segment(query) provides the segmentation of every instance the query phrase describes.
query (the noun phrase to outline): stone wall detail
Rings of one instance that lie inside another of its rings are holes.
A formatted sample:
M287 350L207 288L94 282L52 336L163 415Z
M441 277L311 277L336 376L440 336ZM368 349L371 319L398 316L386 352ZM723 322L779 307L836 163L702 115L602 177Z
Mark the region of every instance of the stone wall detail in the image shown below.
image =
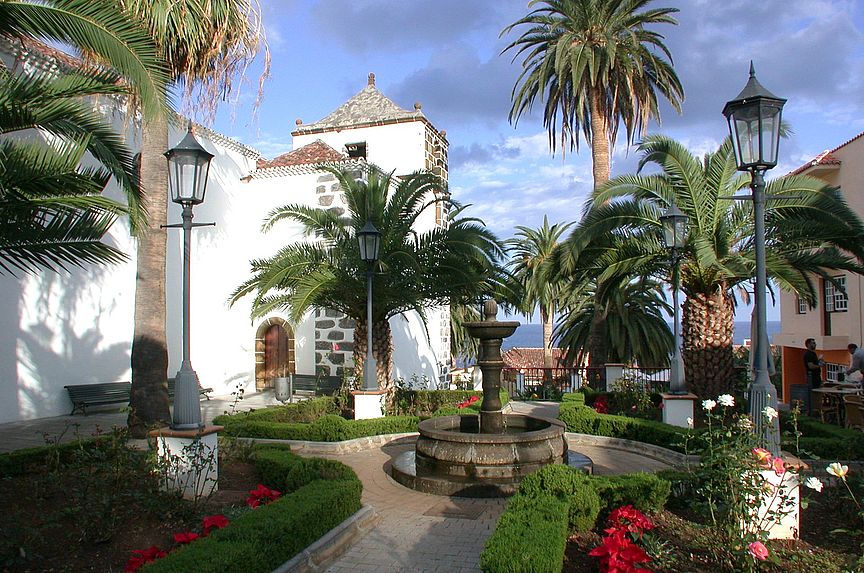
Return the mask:
M315 309L315 357L316 373L331 376L343 376L345 369L353 369L354 331L355 322L339 311L328 309Z

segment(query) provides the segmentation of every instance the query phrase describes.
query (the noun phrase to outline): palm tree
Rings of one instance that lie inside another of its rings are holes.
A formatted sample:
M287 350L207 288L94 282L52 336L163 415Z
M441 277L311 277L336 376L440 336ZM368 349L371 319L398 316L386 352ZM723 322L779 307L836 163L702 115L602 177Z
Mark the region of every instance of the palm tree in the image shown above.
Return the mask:
M237 288L231 298L232 304L253 293L252 316L261 317L274 310L285 310L293 322L299 322L311 307L338 310L354 320L354 363L356 376L361 376L366 350L366 291L365 264L360 258L356 232L370 220L381 233L380 255L375 267L373 318L373 354L377 361L377 380L380 390L392 390L392 340L388 321L393 316L412 310L425 317L424 309L434 305L465 304L492 290L503 252L496 238L477 219L461 217L462 209L458 207L451 213L448 225L420 233L414 229L417 219L444 199L441 180L432 174L418 172L398 179L380 173L375 167L366 167L366 180L356 179L356 168L322 167L337 177L347 201L347 213L343 218L329 210L294 204L276 209L269 214L264 225L266 231L284 219L302 224L310 241L288 244L272 257L252 261L253 276Z
M0 4L0 34L8 40L34 38L63 43L78 49L83 56L97 60L103 68L107 66L122 78L148 116L164 114L167 74L151 38L122 12L114 0L3 0ZM115 88L107 93L116 93Z
M167 63L171 81L181 84L186 101L202 107L211 116L219 100L231 91L232 83L255 56L263 42L260 17L250 0L120 0L121 7L155 39L160 57ZM143 124L140 174L146 193L146 205L150 216L150 224L140 237L138 248L135 303L135 328L132 347L132 389L128 424L134 436L142 436L147 428L170 420L167 381L168 356L165 327L166 315L165 277L167 234L161 227L167 220L167 167L163 154L168 148L168 122L163 116ZM263 77L267 75L268 53Z
M550 226L547 219L545 215L542 226L538 229L521 226L516 227L516 237L505 242L510 258L509 266L515 280L522 284L523 297L518 310L527 316L532 314L538 307L543 328L544 367L549 368L554 367L552 352L552 336L557 302L561 296L564 285L558 281L551 280L541 272L541 268L550 258L561 236L572 225L560 223Z
M139 188L134 173L134 163L120 136L111 130L84 97L122 93L126 91L112 74L82 73L72 72L55 77L44 74L14 75L0 69L0 146L0 273L20 271L34 273L41 269L55 270L85 263L112 263L124 259L126 255L100 241L118 215L130 215L133 231L140 227L144 214L141 208ZM112 176L126 193L128 206L102 196L102 191ZM82 167L81 162L87 151L100 163L95 167ZM38 126L43 136L34 136L33 126Z
M640 146L640 170L651 163L662 170L652 175L639 174L616 177L594 192L588 211L569 241L568 248L594 261L600 281L631 274L668 273L668 255L661 239L660 215L673 203L689 216L690 229L681 266L681 286L686 298L682 311L683 352L689 388L699 396L715 396L732 390L732 348L736 291L745 288L753 275L754 260L752 203L728 198L749 185L749 178L737 171L730 140L700 160L680 144L667 137L649 136ZM794 292L812 303L817 300L816 277L830 278L831 271L842 270L861 273L864 259L864 224L845 202L838 189L816 179L800 176L787 176L769 182L766 193L773 198L766 208L767 270L770 278L782 289Z
M0 266L7 272L67 269L69 265L116 262L125 256L100 240L118 215L129 214L133 234L140 229L145 218L134 163L123 141L93 109L91 98L101 96L132 96L149 116L163 113L166 75L152 40L123 14L114 1L48 0L43 2L8 0L0 3L0 34L11 51L28 53L30 67L0 70L0 132L4 136L0 153L0 218L3 230L0 239ZM100 61L100 65L41 60L39 38L74 48L84 57ZM109 178L113 177L127 197L128 207L100 195ZM79 164L86 151L100 163L96 168L84 168Z
M585 288L571 290L562 302L564 309L555 332L555 338L565 351L565 362L579 364L583 362L586 345L594 315L599 310L594 306L599 299L603 306L602 312L608 317L606 335L610 361L620 363L631 363L636 362L645 367L667 367L674 343L673 336L663 314L671 310L665 299L661 284L652 277L638 277L618 284L611 280L604 283L607 288L606 292L595 297L595 281L585 282Z
M501 37L519 27L527 26L519 37L505 48L503 52L514 50L514 61L522 56L522 70L511 95L510 121L515 124L539 99L543 106L543 121L554 154L560 125L561 148L578 149L580 133L591 146L594 189L606 182L610 176L610 148L615 142L620 122L624 123L628 144L643 134L651 117L659 119L657 91L678 111L684 96L682 87L672 65L672 58L662 35L647 28L656 24L677 24L672 15L679 10L672 8L643 9L653 0L531 0L531 13L502 30ZM587 346L591 366L602 366L606 359L604 314L596 313Z

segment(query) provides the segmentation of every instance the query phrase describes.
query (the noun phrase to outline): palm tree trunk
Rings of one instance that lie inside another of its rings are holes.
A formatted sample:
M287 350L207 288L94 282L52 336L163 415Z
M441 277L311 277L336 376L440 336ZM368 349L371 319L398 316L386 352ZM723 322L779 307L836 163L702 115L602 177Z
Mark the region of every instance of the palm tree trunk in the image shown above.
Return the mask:
M167 220L167 166L163 153L167 150L168 132L167 119L163 117L144 124L142 129L141 180L147 184L145 199L149 215L148 227L138 240L135 302L134 333L131 352L132 384L129 415L127 422L133 437L144 437L149 428L169 423L170 415L167 385L168 356L166 334L166 306L165 279L167 230L159 228Z
M719 394L732 393L734 386L733 353L734 309L731 298L725 290L710 294L688 294L682 309L683 358L685 365L685 377L688 389L701 398L716 398Z
M393 347L392 334L387 319L373 323L373 355L376 361L376 382L379 389L390 393L393 387L392 378L392 355ZM363 380L365 363L367 354L367 320L355 320L354 337L354 375L356 380Z
M602 89L593 88L590 93L591 133L591 145L594 183L594 190L610 179L610 148L608 123ZM605 381L605 365L608 355L606 328L606 318L600 298L603 291L602 285L598 282L594 304L595 310L587 343L587 350L589 357L590 378L601 384Z
M544 367L547 368L554 368L552 346L553 320L554 311L551 309L547 309L544 305L540 305L540 311L541 321L543 325L543 337Z

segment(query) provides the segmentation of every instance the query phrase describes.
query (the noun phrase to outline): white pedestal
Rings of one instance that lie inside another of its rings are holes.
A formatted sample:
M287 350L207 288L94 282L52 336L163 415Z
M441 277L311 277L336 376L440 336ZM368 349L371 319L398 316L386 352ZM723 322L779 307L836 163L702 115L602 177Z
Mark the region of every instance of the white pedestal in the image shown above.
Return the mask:
M383 417L384 413L384 400L386 395L386 391L376 390L371 390L367 391L361 390L351 392L354 397L354 419L370 419Z
M798 539L800 528L799 520L800 514L800 491L798 475L787 471L780 477L772 470L761 470L759 473L765 486L765 492L762 496L761 504L754 514L754 520L749 527L757 526L761 529L767 531L769 539ZM769 517L769 511L774 514Z
M614 386L616 381L624 377L624 364L608 363L605 366L606 392L610 392L614 391Z
M688 422L688 418L692 421L694 417L694 402L699 398L695 395L690 393L681 395L676 394L662 393L662 420L664 423L679 427L687 428L691 426Z
M157 439L157 451L167 490L179 491L187 499L195 499L207 496L218 489L218 432L222 430L223 426L207 426L199 430L176 430L165 428L151 431L150 436Z

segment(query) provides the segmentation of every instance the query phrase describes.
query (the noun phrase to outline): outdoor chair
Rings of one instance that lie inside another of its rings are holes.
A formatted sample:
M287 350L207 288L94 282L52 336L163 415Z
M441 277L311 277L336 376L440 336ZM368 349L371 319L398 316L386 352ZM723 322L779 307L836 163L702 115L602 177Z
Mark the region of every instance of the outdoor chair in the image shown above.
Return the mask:
M864 397L857 395L849 395L844 396L845 418L845 425L847 428L864 429L864 417L862 417L862 412L861 407L864 406Z
M829 394L822 394L820 410L820 417L822 422L824 423L841 424L841 415L842 402L836 397Z

